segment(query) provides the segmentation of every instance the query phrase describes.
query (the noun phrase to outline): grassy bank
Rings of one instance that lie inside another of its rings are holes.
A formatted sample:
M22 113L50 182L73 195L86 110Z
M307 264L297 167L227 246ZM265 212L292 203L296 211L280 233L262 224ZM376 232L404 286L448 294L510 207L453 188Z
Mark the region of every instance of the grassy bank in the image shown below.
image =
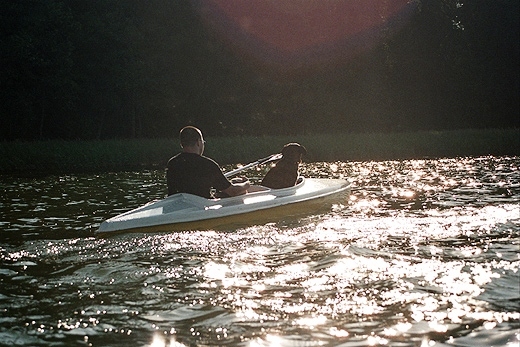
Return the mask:
M224 164L246 163L279 151L284 143L296 141L306 146L309 153L305 158L306 162L323 161L346 161L403 159L433 157L449 157L495 155L520 155L520 129L498 129L470 130L451 131L428 131L386 134L382 133L352 134L326 134L291 136L207 138L205 154ZM145 168L164 168L167 159L180 150L177 139L140 139L136 140L75 141L1 142L0 143L0 154L2 158L0 173L24 173L28 174L51 173L115 171L133 170Z

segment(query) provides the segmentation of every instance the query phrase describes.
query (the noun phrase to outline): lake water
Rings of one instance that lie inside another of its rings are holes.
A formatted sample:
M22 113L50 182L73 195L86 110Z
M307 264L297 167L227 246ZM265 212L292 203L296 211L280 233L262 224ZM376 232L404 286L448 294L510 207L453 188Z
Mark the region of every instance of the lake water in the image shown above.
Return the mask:
M299 346L518 346L520 337L520 157L483 157L454 159L304 164L303 173L309 177L346 177L353 183L351 198L332 206L330 212L227 231L200 231L147 234L124 234L107 238L96 238L93 232L102 220L165 195L165 186L162 171L55 176L36 178L0 177L0 345L17 346ZM251 172L253 179L262 172Z

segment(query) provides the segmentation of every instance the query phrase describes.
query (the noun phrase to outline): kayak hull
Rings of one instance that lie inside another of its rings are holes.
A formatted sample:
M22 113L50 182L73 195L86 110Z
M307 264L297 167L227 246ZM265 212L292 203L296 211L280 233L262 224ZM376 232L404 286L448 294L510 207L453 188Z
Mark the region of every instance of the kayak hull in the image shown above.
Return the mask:
M219 199L207 199L189 194L176 194L161 200L153 202L109 219L100 224L97 234L112 234L122 232L147 232L201 230L215 230L234 229L245 226L273 222L314 212L321 211L329 207L334 203L345 201L350 192L350 185L346 180L338 179L302 179L296 186L282 189L268 189L264 187L257 187L259 191L235 197Z

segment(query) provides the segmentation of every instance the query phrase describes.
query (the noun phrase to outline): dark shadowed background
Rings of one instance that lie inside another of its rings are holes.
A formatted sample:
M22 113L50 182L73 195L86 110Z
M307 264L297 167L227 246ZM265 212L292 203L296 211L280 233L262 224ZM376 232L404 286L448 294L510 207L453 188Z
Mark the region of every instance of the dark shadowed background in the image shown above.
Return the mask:
M450 129L519 127L519 2L507 0L481 0L467 1L437 0L356 2L346 1L166 1L5 0L0 2L0 119L0 140L146 138L176 137L179 128L188 123L199 126L208 136L243 135L288 135L342 132L382 132Z

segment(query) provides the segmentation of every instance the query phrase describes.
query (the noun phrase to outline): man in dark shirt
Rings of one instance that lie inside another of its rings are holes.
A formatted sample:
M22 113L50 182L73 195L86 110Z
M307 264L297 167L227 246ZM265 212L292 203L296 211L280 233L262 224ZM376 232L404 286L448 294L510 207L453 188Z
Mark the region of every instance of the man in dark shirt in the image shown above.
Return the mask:
M211 190L214 189L218 192L222 192L224 196L234 196L246 193L250 186L248 181L237 183L230 182L224 175L218 164L213 160L202 155L204 150L204 140L200 130L192 126L187 126L180 130L180 139L182 152L173 157L168 161L166 174L168 189L168 195L179 193L188 193L197 195L208 198L212 198Z

